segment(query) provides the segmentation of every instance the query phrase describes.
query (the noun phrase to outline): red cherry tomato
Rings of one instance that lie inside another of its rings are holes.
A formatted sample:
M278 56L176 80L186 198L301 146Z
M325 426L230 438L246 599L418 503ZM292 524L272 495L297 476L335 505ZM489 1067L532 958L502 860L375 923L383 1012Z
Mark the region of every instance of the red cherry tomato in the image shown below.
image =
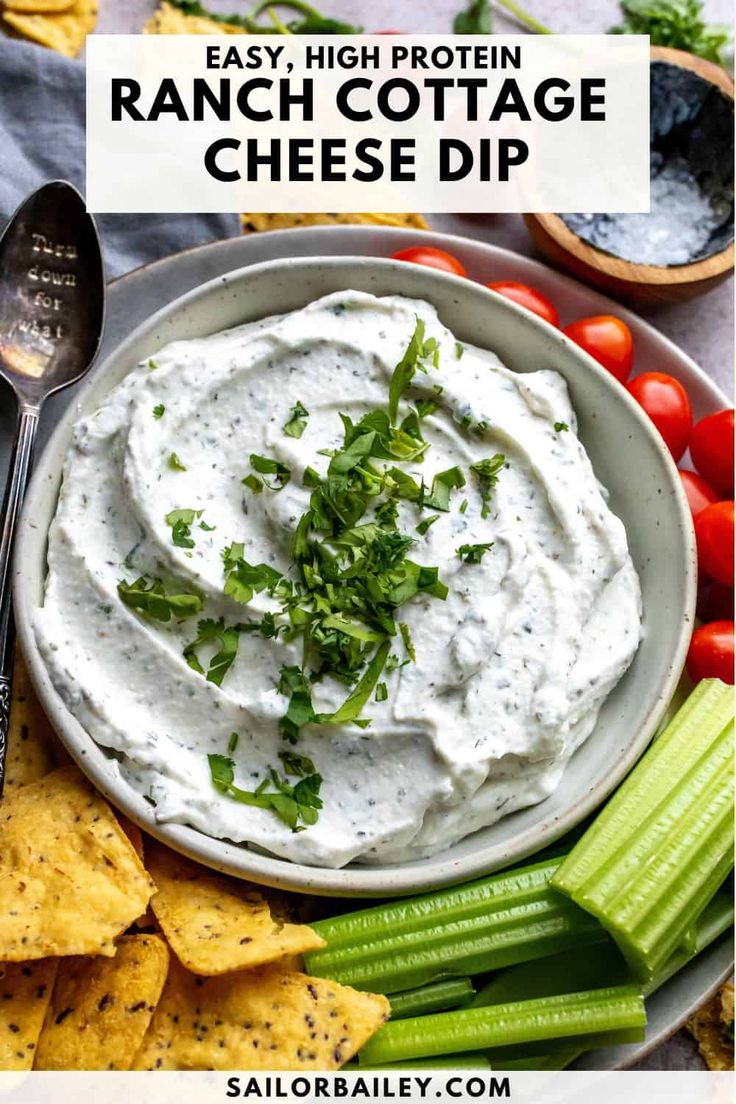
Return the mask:
M418 246L399 251L392 255L393 259L421 265L461 276L467 276L467 272L459 260L447 252L430 246Z
M690 440L690 450L694 465L703 476L723 493L732 495L734 490L734 409L717 412L704 418L694 426Z
M549 299L533 287L514 281L487 282L486 287L500 294L531 311L553 326L559 327L559 315L556 309Z
M734 501L722 501L711 504L699 513L694 522L698 554L698 562L701 573L729 587L734 586Z
M720 620L701 626L694 631L686 661L687 671L692 681L696 683L705 678L718 678L732 686L734 682L734 620Z
M687 393L679 382L671 376L658 372L647 372L638 376L627 384L628 391L645 411L659 431L676 462L680 459L687 447L692 426L692 411Z
M631 332L625 322L613 316L602 315L580 319L563 328L563 332L574 342L586 351L617 379L622 383L626 382L632 370L633 358L633 341Z
M704 622L723 620L734 620L734 589L715 581L705 582L698 590L697 617Z
M703 478L696 473L686 469L680 469L679 474L693 518L711 503L718 501L720 495Z

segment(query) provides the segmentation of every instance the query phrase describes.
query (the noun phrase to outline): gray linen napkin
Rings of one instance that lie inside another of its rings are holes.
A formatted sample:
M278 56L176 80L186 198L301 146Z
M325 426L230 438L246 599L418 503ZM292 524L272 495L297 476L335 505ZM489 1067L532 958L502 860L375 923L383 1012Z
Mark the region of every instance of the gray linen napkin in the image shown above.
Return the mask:
M49 179L64 178L73 183L84 193L84 164L85 70L82 62L65 58L42 47L0 36L0 229L25 196ZM102 215L98 217L108 278L114 277L140 265L177 251L215 239L236 236L239 232L238 216L234 215L130 215Z

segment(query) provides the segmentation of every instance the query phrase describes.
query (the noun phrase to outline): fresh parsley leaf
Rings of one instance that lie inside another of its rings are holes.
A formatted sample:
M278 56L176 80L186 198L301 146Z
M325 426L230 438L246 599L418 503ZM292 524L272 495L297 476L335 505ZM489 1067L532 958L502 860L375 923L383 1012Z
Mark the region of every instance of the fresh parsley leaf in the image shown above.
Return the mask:
M200 517L203 511L183 508L170 511L165 518L166 524L172 528L172 543L177 547L190 549L195 547L195 543L191 536L191 526L196 518Z
M699 0L621 0L623 19L621 24L610 29L610 34L627 34L650 35L651 44L684 50L720 65L724 65L724 48L729 44L729 29L723 25L707 24L703 18L703 3Z
M263 489L263 481L251 473L244 477L241 482L255 494L260 494Z
M490 512L490 503L492 492L498 480L499 475L505 464L505 456L497 453L493 457L471 464L471 470L477 477L480 487L482 507L481 512L481 518L487 518Z
M415 328L404 355L395 368L390 382L388 412L392 424L396 423L400 398L418 369L427 371L426 362L431 356L434 366L438 367L439 347L435 338L425 338L425 325L422 319L417 318Z
M240 632L239 626L225 626L223 618L218 621L210 618L201 620L198 624L198 636L184 648L183 655L189 666L200 674L204 674L207 680L220 687L237 654ZM214 642L217 649L209 662L206 673L199 659L197 652L201 645Z
M559 421L554 423L554 428L556 433L567 431L569 431L569 425L563 421Z
M162 417L165 411L165 406L161 402L153 407L153 417L158 420Z
M305 776L293 787L274 771L253 791L244 790L234 784L234 762L228 757L211 753L208 758L212 783L219 790L243 804L272 811L293 831L300 831L317 822L319 811L323 806L319 793L322 782L322 777L315 773ZM269 780L274 789L268 790Z
M354 689L337 711L331 714L318 714L318 721L322 724L343 724L356 720L373 692L385 664L390 648L390 641L386 640L376 651Z
M199 520L199 528L205 531L211 532L215 531L216 527L208 524L203 520Z
M309 413L300 401L297 401L290 411L290 415L288 421L284 424L283 429L284 433L289 436L295 438L301 438L306 426Z
M477 564L481 563L484 554L493 547L493 542L488 543L468 544L461 545L457 550L457 553L464 562L470 564Z
M281 573L264 562L253 566L244 557L244 547L242 542L234 542L222 551L223 567L226 575L224 587L224 593L241 604L248 604L252 599L254 594L267 590L271 593L282 579Z
M168 465L170 469L177 471L186 471L187 469L179 457L176 452L171 452L168 459Z
M315 773L315 767L313 762L309 757L287 750L279 751L279 758L287 775L302 777L308 776Z
M293 744L298 740L301 727L316 720L316 716L313 709L310 689L302 671L299 667L286 665L281 667L278 689L279 693L289 696L289 703L286 712L279 721L279 729L286 740Z
M376 686L374 697L374 700L378 703L385 701L388 697L388 690L386 682L379 682Z
M250 463L253 469L260 475L275 475L272 483L264 478L263 482L270 491L279 491L288 483L291 477L291 471L287 466L272 458L251 454Z
M431 526L439 519L440 515L438 514L434 514L424 519L415 527L417 532L421 535L425 535Z
M422 505L445 512L449 512L450 494L451 490L462 488L465 484L465 477L459 466L455 466L434 476L430 495L424 495Z
M149 579L141 577L131 584L122 579L117 585L117 592L122 602L130 608L163 622L167 622L173 618L182 620L201 612L203 605L203 598L197 593L168 593L160 579Z
M469 7L455 16L453 23L453 30L455 34L492 34L492 21L489 0L470 0Z

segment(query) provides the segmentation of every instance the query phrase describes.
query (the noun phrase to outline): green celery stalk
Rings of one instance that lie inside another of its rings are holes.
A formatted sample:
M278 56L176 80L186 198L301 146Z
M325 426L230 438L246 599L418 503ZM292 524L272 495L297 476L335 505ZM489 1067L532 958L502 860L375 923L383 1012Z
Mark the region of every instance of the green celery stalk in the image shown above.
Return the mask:
M424 986L420 988L394 994L390 998L392 1020L455 1008L466 1004L476 993L469 977L449 979Z
M361 1071L374 1070L413 1070L432 1069L439 1070L462 1069L474 1069L490 1071L492 1067L489 1059L484 1053L479 1053L456 1054L373 1065L366 1065L361 1062L358 1067Z
M360 1065L404 1061L474 1050L486 1050L554 1039L591 1038L620 1032L627 1038L642 1038L646 1019L641 992L633 985L470 1009L464 1009L386 1023L361 1050Z
M638 977L651 980L676 950L733 865L733 690L718 680L703 680L553 875L550 884L600 920L616 941Z
M501 874L459 888L397 902L314 923L314 928L327 940L327 947L304 956L308 971L360 989L392 993L450 977L478 974L528 959L535 959L607 938L596 920L548 888L549 878L560 862L559 858Z
M604 944L561 953L545 960L542 969L539 963L522 963L499 972L476 994L469 1007L483 1007L492 1004L556 995L585 989L631 983L631 971L614 943L610 941ZM648 997L720 936L734 926L734 898L728 890L720 889L699 918L694 929L694 950L690 954L682 947L678 948L665 965L644 988L644 996ZM528 1045L509 1051L492 1050L489 1055L495 1069L562 1069L595 1043L590 1039L585 1039L586 1045L569 1048L559 1047L545 1054L533 1053L540 1048Z

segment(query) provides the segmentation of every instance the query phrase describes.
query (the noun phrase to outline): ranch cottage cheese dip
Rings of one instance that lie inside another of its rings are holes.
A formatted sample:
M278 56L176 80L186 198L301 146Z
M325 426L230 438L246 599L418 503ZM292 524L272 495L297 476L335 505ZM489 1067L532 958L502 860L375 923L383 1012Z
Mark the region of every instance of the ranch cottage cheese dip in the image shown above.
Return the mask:
M515 810L541 801L556 789L571 754L592 732L599 709L632 660L640 639L640 591L622 523L611 512L580 441L565 383L555 371L513 374L490 352L459 344L427 303L348 291L328 296L290 314L169 346L131 373L96 412L77 423L49 541L46 600L34 623L38 642L56 689L92 738L113 753L123 779L154 803L157 817L304 863L336 868L350 862L400 862L432 854Z

